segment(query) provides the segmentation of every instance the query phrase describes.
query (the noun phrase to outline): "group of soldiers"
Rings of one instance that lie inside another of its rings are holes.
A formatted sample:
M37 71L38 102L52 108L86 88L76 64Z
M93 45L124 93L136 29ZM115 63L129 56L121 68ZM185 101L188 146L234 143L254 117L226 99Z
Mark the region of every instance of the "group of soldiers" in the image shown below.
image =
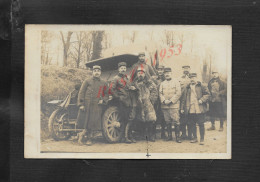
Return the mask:
M129 78L126 74L127 66L126 62L120 62L118 65L118 74L114 77L109 86L100 78L101 72L101 67L97 65L93 67L93 75L90 79L85 80L80 89L78 97L78 105L81 111L85 112L84 130L79 135L78 143L83 144L83 136L87 136L86 145L92 145L93 131L101 129L101 121L102 109L101 105L110 100L114 99L118 100L120 111L124 118L125 124L124 141L127 143L135 143L136 141L133 135L134 126L136 121L142 123L144 137L149 141L154 142L156 138L156 126L161 124L161 138L167 141L173 140L172 131L172 126L174 126L175 136L176 143L180 143L184 140L190 140L191 144L199 142L203 146L205 131L204 125L205 119L205 114L209 111L211 118L212 126L207 130L215 130L215 119L220 118L220 127L219 131L223 131L224 114L222 100L225 96L225 84L220 79L217 71L212 72L213 77L206 86L198 80L196 73L190 73L190 66L185 64L182 68L184 73L181 79L173 78L171 68L160 66L156 70L145 62L145 53L142 52L138 54L139 61L133 65L133 69ZM100 94L100 88L108 88L105 93ZM199 128L200 142L197 138L197 124Z

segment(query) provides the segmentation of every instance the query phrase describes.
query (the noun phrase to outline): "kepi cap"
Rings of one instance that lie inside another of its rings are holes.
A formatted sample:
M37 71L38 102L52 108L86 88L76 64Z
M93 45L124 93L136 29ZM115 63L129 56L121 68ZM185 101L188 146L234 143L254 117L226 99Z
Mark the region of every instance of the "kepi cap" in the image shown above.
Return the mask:
M119 62L118 64L118 68L122 66L127 66L126 62Z
M212 71L212 75L214 73L218 73L218 71Z
M192 77L197 77L197 73L190 73L189 77L191 78Z
M163 65L159 65L158 68L159 69L164 69L164 66Z
M145 73L145 69L140 67L137 69L137 72L140 72L141 71Z
M98 69L101 70L101 67L98 65L94 65L93 67L93 71L94 69Z
M188 65L183 65L182 68L190 68L190 66Z
M172 71L170 67L166 67L165 69L164 67L164 72L171 72Z
M144 55L142 56L145 56L145 52L140 52L139 51L138 56Z

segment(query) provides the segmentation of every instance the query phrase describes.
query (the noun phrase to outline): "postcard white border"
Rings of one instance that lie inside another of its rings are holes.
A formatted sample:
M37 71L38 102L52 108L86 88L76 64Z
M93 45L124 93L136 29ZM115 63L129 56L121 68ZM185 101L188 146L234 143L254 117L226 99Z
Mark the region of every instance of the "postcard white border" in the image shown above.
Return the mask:
M25 25L25 103L24 108L25 112L24 125L24 158L57 158L76 159L74 158L83 159L231 159L231 134L232 112L231 108L232 92L232 68L232 27L229 25ZM95 30L99 29L106 30L113 28L117 28L129 30L132 29L134 30L138 28L145 29L159 29L163 26L172 27L176 29L199 27L203 29L203 28L225 27L230 35L230 39L227 39L227 44L230 49L227 49L228 55L227 70L227 124L227 153L151 153L151 156L147 157L145 153L50 153L52 152L44 153L40 153L40 114L41 70L40 59L41 51L40 53L41 48L39 43L41 38L41 30L82 30Z

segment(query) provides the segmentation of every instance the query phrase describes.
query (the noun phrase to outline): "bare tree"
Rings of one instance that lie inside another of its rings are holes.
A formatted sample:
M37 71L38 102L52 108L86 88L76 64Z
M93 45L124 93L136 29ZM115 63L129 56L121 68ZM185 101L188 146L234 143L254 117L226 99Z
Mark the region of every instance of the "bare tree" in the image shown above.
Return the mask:
M163 43L164 43L169 46L174 46L175 44L175 32L171 31L167 31L165 30L164 34Z
M65 39L63 34L61 30L60 33L63 45L63 66L67 66L68 64L67 57L68 59L68 53L70 46L70 40L73 33L73 32L70 31L68 32L66 40Z
M84 38L83 33L82 31L78 32L77 31L76 36L77 40L73 46L74 50L75 51L71 51L70 54L73 59L74 59L76 64L76 68L79 68L80 63L83 58L83 51L84 53L83 42Z
M52 34L48 31L42 31L41 34L41 64L46 65L50 63L50 60L48 59L52 59L49 56L49 46L51 45L49 45L52 38Z
M102 46L102 42L104 33L104 31L94 31L92 32L93 44L93 51L91 60L97 59L101 57Z
M178 34L178 35L179 42L182 46L184 42L184 33L179 33L181 34Z
M203 67L202 74L203 82L207 82L211 79L211 75L213 68L212 70L213 66L212 63L214 58L214 54L212 50L213 49L207 48L206 51L205 59L203 61Z
M88 32L84 32L83 36L84 35L83 47L86 55L86 62L89 62L90 61L92 57L93 47L93 42L92 31Z
M130 38L131 42L134 43L135 41L137 32L135 31L133 31Z

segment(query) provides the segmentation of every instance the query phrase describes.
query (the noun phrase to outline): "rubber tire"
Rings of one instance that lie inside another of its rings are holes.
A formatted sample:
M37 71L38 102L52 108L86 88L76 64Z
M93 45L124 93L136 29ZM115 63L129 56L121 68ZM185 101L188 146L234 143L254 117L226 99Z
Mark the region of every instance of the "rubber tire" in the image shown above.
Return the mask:
M58 113L63 111L60 109L56 109L51 115L49 119L48 126L48 128L52 138L57 141L64 140L66 140L70 138L71 136L70 134L63 138L58 137L55 133L53 127L53 123L55 122L55 118L57 114L60 114Z
M121 127L121 132L120 132L118 137L114 138L110 137L109 133L108 132L106 123L107 123L108 118L110 115L112 113L117 111L118 113L118 108L114 106L112 106L108 108L104 113L102 119L102 131L103 135L105 138L109 143L113 143L120 142L123 136L124 132L124 130L122 129L124 126L123 124Z

